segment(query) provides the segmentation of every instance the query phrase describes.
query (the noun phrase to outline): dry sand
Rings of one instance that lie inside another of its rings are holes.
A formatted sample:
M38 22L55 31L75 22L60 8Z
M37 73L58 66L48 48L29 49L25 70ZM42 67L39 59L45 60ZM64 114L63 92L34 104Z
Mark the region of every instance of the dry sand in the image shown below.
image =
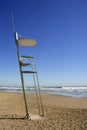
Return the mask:
M43 100L44 112L44 118L42 118L39 120L31 120L13 119L3 119L5 116L5 118L14 117L23 117L25 114L25 109L23 99L23 95L20 93L10 93L0 92L0 130L87 130L87 99L85 98L76 98L61 96L49 94L43 94L42 96ZM36 98L34 94L27 93L27 101L30 114L38 114L36 102Z

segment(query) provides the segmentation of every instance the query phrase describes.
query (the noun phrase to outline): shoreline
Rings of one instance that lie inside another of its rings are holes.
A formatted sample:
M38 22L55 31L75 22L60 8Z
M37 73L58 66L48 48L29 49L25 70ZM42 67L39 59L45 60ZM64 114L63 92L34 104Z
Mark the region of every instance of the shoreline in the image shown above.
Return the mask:
M65 86L61 88L57 87L53 86L55 87L40 87L41 91L41 93L55 94L65 96L73 97L78 98L82 97L83 98L87 98L87 87L85 86L75 86L77 87L73 86ZM1 86L0 89L1 91L8 92L13 92L18 93L22 92L22 87L14 86ZM32 93L36 90L34 89L36 88L27 86L25 88L26 93L30 92L31 93Z

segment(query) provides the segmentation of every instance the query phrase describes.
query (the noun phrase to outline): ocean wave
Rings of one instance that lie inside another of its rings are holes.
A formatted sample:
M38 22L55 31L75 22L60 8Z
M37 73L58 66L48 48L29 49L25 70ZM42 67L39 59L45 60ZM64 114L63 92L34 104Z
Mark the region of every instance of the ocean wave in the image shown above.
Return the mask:
M41 91L42 93L46 93L55 94L68 96L79 97L87 97L87 86L84 86L80 87L82 86L75 87L77 86L67 87L63 87L59 86L61 87L41 87ZM22 91L22 87L18 86L0 86L0 91L13 92L21 92ZM32 87L26 86L25 89L26 92L35 92L35 87Z

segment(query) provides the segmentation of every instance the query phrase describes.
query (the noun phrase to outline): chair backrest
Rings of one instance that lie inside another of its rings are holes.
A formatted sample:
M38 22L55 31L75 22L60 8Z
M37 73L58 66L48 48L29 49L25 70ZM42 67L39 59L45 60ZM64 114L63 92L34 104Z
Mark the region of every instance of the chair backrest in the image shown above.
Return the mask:
M18 38L18 33L16 32L14 32L14 36L16 45L19 45L17 44Z

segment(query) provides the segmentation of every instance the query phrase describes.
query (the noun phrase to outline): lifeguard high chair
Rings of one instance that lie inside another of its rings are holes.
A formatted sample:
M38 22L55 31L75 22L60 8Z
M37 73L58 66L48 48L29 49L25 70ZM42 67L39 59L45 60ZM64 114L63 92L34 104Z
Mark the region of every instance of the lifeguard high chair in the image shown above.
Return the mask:
M24 80L24 76L22 75L27 74L32 74L33 76L33 80L34 82L36 95L38 107L39 114L37 115L41 116L44 116L44 114L42 102L39 83L38 76L38 75L35 65L36 65L34 61L35 58L29 55L29 56L24 55L20 55L20 46L27 47L31 47L36 45L37 43L36 41L31 39L25 38L19 38L18 33L16 32L14 32L16 46L17 52L18 61L19 65L20 73L21 80L23 92L24 101L25 105L26 113L25 118L27 119L31 119L31 117L28 111L28 109L26 97L25 87ZM23 69L27 66L29 66L29 70ZM28 60L29 58L29 63L27 63L25 62L27 58Z

